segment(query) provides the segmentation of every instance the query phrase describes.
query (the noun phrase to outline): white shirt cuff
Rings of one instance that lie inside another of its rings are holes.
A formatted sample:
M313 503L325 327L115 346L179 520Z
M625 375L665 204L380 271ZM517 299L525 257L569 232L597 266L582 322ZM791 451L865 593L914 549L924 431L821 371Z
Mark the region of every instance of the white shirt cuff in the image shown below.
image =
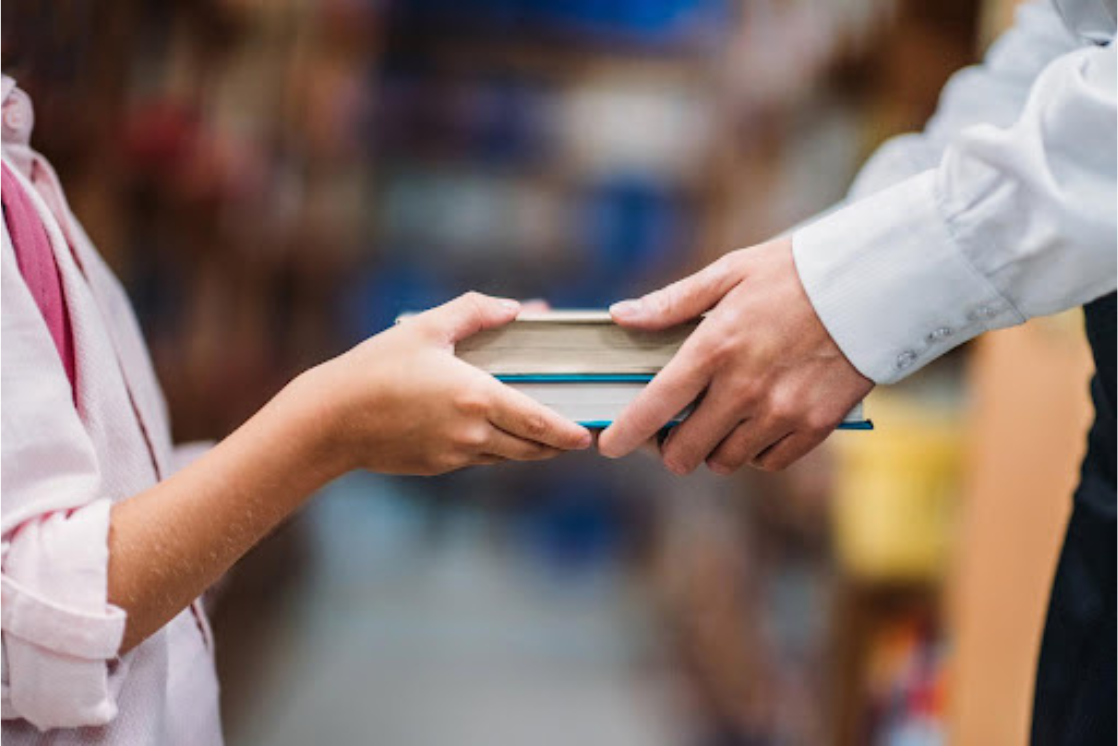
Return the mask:
M863 199L794 233L793 254L799 276L820 319L847 358L864 375L880 384L894 383L958 345L987 330L1022 323L1025 319L961 253L943 218L934 187L935 170L927 171Z

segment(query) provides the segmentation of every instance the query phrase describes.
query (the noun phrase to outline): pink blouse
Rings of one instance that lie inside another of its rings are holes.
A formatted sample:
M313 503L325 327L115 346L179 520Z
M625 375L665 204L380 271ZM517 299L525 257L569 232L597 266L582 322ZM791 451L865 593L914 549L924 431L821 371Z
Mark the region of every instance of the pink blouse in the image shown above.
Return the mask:
M172 446L164 401L127 297L69 210L51 165L28 145L33 119L29 98L3 76L2 125L5 203L10 183L17 183L41 222L50 244L71 335L74 371L68 376L65 349L51 329L60 321L43 304L42 288L33 293L19 264L6 221L1 221L0 364L0 521L2 532L0 584L2 731L4 745L32 743L192 745L222 743L210 628L197 602L127 654L119 655L126 614L107 600L108 538L111 505L145 490L175 470L183 455Z

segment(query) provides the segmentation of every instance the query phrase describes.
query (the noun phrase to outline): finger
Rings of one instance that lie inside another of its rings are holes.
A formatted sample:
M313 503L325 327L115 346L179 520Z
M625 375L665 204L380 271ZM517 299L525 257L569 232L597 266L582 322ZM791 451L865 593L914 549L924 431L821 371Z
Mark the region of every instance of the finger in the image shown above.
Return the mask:
M565 451L533 441L523 439L496 428L491 428L490 436L483 448L486 453L499 456L509 460L524 461L533 461L550 459L561 454Z
M695 401L706 386L709 377L691 361L692 356L687 353L688 343L683 348L624 410L599 438L599 452L610 458L619 458L630 453L655 434L689 405Z
M547 312L551 310L551 306L546 300L538 298L535 298L521 301L520 314L535 314Z
M514 300L488 296L475 292L469 292L414 318L413 323L420 323L447 344L453 344L480 331L501 326L515 319L520 309L520 304Z
M789 434L788 430L771 426L766 427L764 422L758 419L748 419L737 426L714 450L707 459L707 466L717 474L730 474L751 463L763 452Z
M696 318L717 304L725 294L737 284L738 279L733 272L730 261L725 258L715 262L696 273L637 299L620 301L609 308L614 321L624 326L651 330L668 328Z
M493 425L511 435L563 450L582 450L591 446L592 438L587 429L565 418L522 393L491 379L494 387L494 406L488 418Z
M778 471L786 468L817 447L829 436L829 432L811 431L805 430L792 433L762 452L752 461L752 465L766 471Z
M671 472L682 475L691 473L706 459L750 412L742 411L742 405L727 393L727 388L713 384L695 410L675 430L663 448L663 462Z
M509 460L502 456L484 453L474 457L471 461L471 466L488 466L506 462Z

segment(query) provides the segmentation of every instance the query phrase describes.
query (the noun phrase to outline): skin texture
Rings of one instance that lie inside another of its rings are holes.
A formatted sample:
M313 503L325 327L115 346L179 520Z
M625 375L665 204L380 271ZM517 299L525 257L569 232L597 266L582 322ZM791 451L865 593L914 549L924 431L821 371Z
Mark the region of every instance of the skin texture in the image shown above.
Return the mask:
M598 440L599 451L610 458L622 457L648 441L685 406L699 399L696 410L672 432L660 450L665 467L678 474L689 474L704 462L717 474L730 474L747 464L765 470L782 470L819 445L840 424L846 413L874 387L845 357L814 311L796 272L790 237L727 254L699 272L636 300L617 303L610 310L617 324L640 329L663 329L706 314L700 325L669 364Z
M395 474L433 475L471 466L511 460L541 460L592 444L589 432L454 357L454 343L484 329L497 327L514 320L520 309L519 303L470 293L375 336L342 355L299 376L245 424L193 464L155 486L113 506L110 532L109 599L128 613L122 654L170 621L258 541L323 485L348 471L362 469Z

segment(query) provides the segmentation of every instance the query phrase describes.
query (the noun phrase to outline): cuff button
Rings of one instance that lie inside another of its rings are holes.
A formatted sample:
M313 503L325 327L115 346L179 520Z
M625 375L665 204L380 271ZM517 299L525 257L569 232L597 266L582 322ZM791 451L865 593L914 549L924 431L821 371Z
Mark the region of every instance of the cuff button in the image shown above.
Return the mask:
M897 356L895 363L897 370L903 370L909 368L917 361L917 355L914 351L906 350Z
M976 308L968 314L968 318L973 321L988 319L992 319L998 315L998 310L996 307L989 305L984 305Z
M927 335L926 342L933 343L941 341L949 337L953 334L953 330L951 328L944 326L936 329Z

